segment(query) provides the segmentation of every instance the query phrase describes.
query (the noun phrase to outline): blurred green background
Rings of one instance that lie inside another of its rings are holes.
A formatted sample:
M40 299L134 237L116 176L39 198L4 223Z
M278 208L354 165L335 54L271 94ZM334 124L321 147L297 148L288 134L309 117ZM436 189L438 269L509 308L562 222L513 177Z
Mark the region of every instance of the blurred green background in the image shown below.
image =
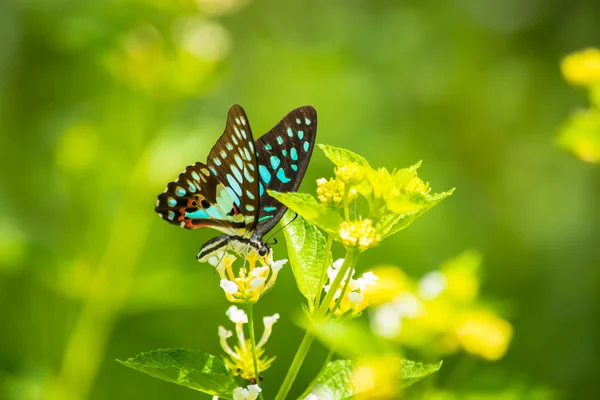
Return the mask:
M246 108L256 137L268 130L288 111L303 104L313 104L319 112L319 142L348 148L365 156L374 166L403 167L424 159L420 174L437 192L457 186L455 194L407 229L364 255L359 270L390 262L418 277L469 247L484 253L483 296L499 303L516 332L507 356L497 363L480 362L471 372L449 378L458 360L448 358L436 382L453 390L480 389L492 392L516 385L554 388L568 398L600 398L600 171L554 146L556 128L574 108L586 104L585 94L566 85L560 75L559 61L566 53L600 43L600 3L590 0L504 0L354 1L198 0L110 1L26 0L0 2L0 399L192 399L209 397L129 370L113 361L162 347L191 347L220 355L216 324L225 324L227 303L210 266L198 264L194 257L201 243L217 234L213 230L185 231L162 222L153 212L156 196L188 164L203 160L223 129L227 110L235 102ZM302 300L286 267L275 289L256 306L257 315L282 314L266 351L279 357L265 376L264 390L272 394L284 376L303 333L292 322ZM332 175L332 165L316 150L301 190L314 192L316 178ZM292 391L297 396L321 366L325 350L315 345ZM285 245L275 248L276 259L284 257Z

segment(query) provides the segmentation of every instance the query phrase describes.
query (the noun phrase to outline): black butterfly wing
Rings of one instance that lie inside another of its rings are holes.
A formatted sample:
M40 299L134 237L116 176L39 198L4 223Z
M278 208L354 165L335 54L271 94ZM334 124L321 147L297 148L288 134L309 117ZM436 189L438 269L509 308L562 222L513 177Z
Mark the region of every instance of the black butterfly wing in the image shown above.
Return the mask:
M226 188L234 203L235 212L232 218L236 225L236 235L248 238L252 237L258 222L259 201L258 188L258 171L255 145L248 120L244 111L239 105L235 105L229 110L225 130L210 152L207 161L208 168ZM225 205L229 199L223 199Z
M170 182L164 192L159 194L155 210L165 221L189 229L194 229L204 227L210 227L231 235L235 234L239 228L246 226L236 221L236 208L234 200L227 189L208 168L205 164L198 162L185 168L185 172L181 173L176 181Z
M299 187L308 166L315 142L317 125L317 119L316 110L311 106L304 106L294 109L289 113L272 129L256 141L256 150L258 165L260 208L256 230L255 237L261 238L277 224L287 209L284 205L267 194L266 190L271 190L283 192L295 192Z

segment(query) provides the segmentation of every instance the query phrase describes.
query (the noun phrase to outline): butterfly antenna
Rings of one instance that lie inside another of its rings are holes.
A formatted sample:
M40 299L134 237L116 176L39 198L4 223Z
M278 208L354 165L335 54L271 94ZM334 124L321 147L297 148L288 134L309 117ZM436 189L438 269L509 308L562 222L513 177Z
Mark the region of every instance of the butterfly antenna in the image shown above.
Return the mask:
M278 233L284 229L292 223L293 223L298 216L298 213L295 213L295 215L292 219L292 220L288 222L288 223L281 227L276 231L269 236L265 242L266 243L268 243L274 235ZM277 244L277 240L275 238L273 244Z

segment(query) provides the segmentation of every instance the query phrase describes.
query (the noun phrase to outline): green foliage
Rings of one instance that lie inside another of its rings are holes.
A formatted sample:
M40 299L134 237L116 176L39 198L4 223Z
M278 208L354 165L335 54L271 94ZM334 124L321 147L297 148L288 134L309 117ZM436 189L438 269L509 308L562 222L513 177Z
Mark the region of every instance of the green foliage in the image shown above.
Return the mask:
M364 217L373 220L376 231L383 239L407 227L424 213L452 194L454 189L436 194L430 194L429 186L418 177L417 172L420 162L412 166L390 172L383 168L373 169L363 157L348 150L331 146L320 144L319 147L332 162L339 168L351 166L355 171L355 175L362 177L353 185L349 183L346 191L354 190L366 198L370 206L369 214ZM280 193L269 191L271 195L313 224L332 235L339 240L339 228L343 218L339 215L341 205L337 207L330 204L325 205L323 201L319 202L312 195L297 193ZM348 197L349 192L342 195Z
M348 360L336 360L327 364L321 373L317 378L313 389L313 393L319 393L323 392L329 394L331 399L344 399L352 396L352 389L350 384L353 365L352 361Z
M318 144L318 147L324 152L325 156L337 166L340 167L352 163L358 164L361 167L367 169L371 168L369 164L366 159L361 156L350 151L345 149L327 145L323 144Z
M441 367L443 362L441 361L437 363L431 364L426 364L405 359L401 359L401 387L405 388L410 386L428 376L438 371Z
M323 272L323 268L327 266L330 258L330 254L325 254L326 240L322 233L313 225L300 216L290 223L294 217L291 215L294 213L288 211L281 220L282 225L287 226L283 231L285 236L290 264L299 290L308 300L309 307L312 307L316 298L322 290L320 286L321 279Z
M267 191L271 196L275 198L308 221L322 229L326 232L337 235L342 219L336 212L318 203L314 197L308 194L300 193L282 193L271 191Z
M195 350L181 349L167 349L142 353L125 361L117 360L121 364L163 380L180 385L209 394L231 399L233 390L241 385L228 370L222 360L218 357Z

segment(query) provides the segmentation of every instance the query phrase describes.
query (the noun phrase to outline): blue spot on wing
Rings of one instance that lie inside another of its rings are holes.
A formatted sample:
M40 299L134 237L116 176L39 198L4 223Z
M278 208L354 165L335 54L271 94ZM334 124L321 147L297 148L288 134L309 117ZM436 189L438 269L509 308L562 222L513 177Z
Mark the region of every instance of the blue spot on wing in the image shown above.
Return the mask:
M259 173L263 181L267 184L269 184L271 180L271 175L268 169L263 165L259 165Z
M263 210L267 212L271 212L276 210L277 208L278 207L267 206L262 208L264 209Z
M290 179L285 176L285 173L283 169L279 169L276 174L276 177L283 183L287 183L291 181Z
M287 129L287 133L289 137L292 137L293 135L293 131L291 127L288 127Z
M298 166L294 164L291 164L291 166L292 170L296 171L298 170Z
M227 180L229 183L230 187L234 190L237 195L241 197L242 195L242 190L239 184L232 175L228 174L226 176Z
M272 150L272 148L271 144L266 144L265 147L266 150Z
M267 219L269 219L273 218L273 215L266 215L261 217L260 217L258 221L259 222L261 222Z
M270 159L271 166L273 170L275 170L279 167L280 163L280 159L276 156L271 156Z
M209 219L211 218L209 214L203 209L199 209L193 212L186 212L185 215L187 218L196 219Z
M176 194L179 196L184 196L186 193L185 189L181 188L182 187L177 187L176 190Z
M290 152L290 156L292 160L296 161L298 160L298 156L295 148L291 148Z
M303 147L304 151L308 151L309 147L309 143L310 142L306 141L303 143Z
M261 183L259 183L259 196L262 196L263 195L265 190L263 184Z
M168 201L169 206L174 207L177 205L177 201L175 199L171 198L169 198Z

